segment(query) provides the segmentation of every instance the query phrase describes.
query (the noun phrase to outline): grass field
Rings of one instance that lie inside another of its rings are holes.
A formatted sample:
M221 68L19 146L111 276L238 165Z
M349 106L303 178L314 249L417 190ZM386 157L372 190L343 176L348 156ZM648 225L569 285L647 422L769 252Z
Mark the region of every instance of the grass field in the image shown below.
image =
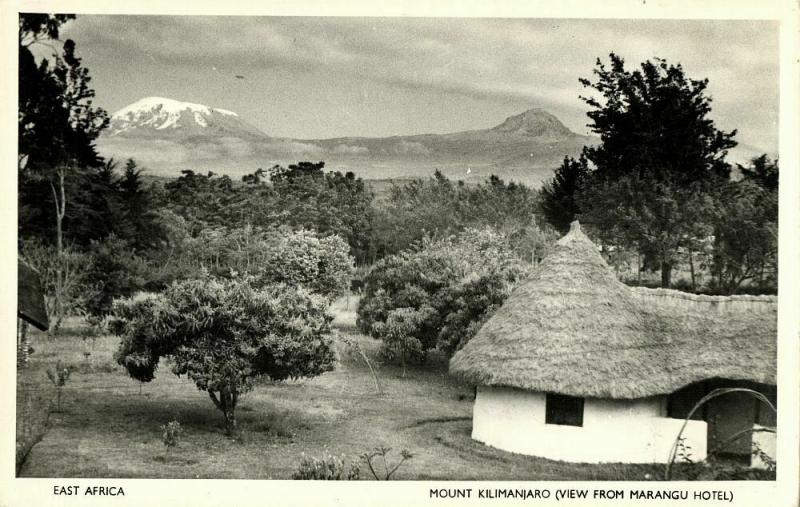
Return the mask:
M472 387L456 383L447 373L447 360L434 355L424 368L411 368L405 378L398 367L379 365L378 373L384 393L378 395L371 374L362 358L341 340L346 337L357 341L373 362L378 363L376 342L355 330L354 301L337 303L335 324L340 360L335 371L303 381L261 385L241 399L237 413L242 437L235 442L224 434L221 415L206 394L197 390L191 381L176 377L162 361L155 381L143 385L127 376L112 358L118 340L112 336L99 336L93 344L79 321L71 319L61 335L55 338L33 333L31 364L18 375L17 447L30 450L18 475L28 477L210 478L289 479L304 455L320 458L325 452L344 457L347 463L378 446L391 447L390 463L398 459L400 450L406 449L415 455L398 470L392 479L526 480L605 479L646 480L663 476L663 466L610 464L596 465L566 463L502 452L471 440ZM62 410L54 409L55 389L45 374L58 360L76 367L63 392ZM165 461L160 426L175 418L185 430L177 447ZM361 479L373 478L362 465Z

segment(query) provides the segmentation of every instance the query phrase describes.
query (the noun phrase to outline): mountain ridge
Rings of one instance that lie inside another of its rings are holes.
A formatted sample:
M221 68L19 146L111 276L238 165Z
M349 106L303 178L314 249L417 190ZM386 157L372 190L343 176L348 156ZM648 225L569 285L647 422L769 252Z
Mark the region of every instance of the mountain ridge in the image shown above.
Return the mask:
M436 168L454 179L482 179L491 174L529 184L540 184L566 156L577 156L583 146L596 142L596 138L573 133L556 117L543 109L535 107L508 117L503 122L488 128L437 134L432 133L378 137L347 136L323 139L299 139L270 136L244 120L233 111L159 97L146 97L118 110L112 115L109 129L98 140L98 149L103 156L119 158L134 158L154 175L178 175L181 169L206 170L236 176L278 164L284 165L303 160L324 160L329 169L350 170L367 179L401 178L429 176Z

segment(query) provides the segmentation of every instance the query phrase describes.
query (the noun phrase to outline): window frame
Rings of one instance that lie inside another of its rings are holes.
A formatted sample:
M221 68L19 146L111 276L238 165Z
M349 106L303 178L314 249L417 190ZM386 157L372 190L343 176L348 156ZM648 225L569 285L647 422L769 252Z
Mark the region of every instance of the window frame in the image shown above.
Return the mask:
M579 427L583 427L585 406L585 398L565 395L554 393L546 393L545 400L545 424L553 425Z

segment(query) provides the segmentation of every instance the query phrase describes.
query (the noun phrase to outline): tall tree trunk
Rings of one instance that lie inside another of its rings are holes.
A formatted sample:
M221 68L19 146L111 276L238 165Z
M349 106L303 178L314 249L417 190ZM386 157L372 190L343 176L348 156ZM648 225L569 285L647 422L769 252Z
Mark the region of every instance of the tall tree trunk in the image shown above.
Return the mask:
M689 260L691 279L691 287L693 292L696 291L696 278L693 260L693 252L690 248L689 251Z
M666 261L662 261L661 266L661 288L670 288L671 283L672 263Z
M714 234L714 243L712 259L712 281L716 278L716 286L719 290L723 290L723 270L724 270L722 254L721 255L722 247L720 238L721 236L719 229L715 229Z
M53 193L56 215L56 242L57 252L56 275L56 284L54 297L55 323L52 329L53 334L58 334L60 324L63 318L64 306L64 290L65 278L63 263L64 265L63 236L63 221L65 214L66 205L65 180L65 166L60 166L57 171L58 179L57 184L59 189L51 182L50 186Z
M225 431L228 436L235 436L238 430L235 415L235 410L238 399L238 394L235 387L231 388L226 386L219 391L219 399L214 392L209 391L209 395L213 402L223 413L225 424Z

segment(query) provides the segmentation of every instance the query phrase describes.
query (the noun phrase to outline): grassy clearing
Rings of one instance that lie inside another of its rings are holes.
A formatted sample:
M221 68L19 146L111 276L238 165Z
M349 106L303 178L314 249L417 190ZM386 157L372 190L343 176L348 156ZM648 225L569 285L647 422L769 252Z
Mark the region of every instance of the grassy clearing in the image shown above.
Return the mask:
M53 402L47 433L29 452L19 475L29 477L225 478L289 479L304 455L320 457L326 452L344 456L347 463L378 446L392 447L392 463L404 448L416 455L396 472L392 479L528 480L603 479L643 480L662 477L664 467L653 465L593 465L565 463L508 453L484 446L471 439L472 387L456 383L447 373L447 360L434 355L424 368L411 368L404 379L398 367L379 364L376 341L355 332L355 301L339 301L335 307L340 361L336 370L310 380L261 385L241 399L237 414L243 438L236 442L225 436L222 417L205 393L198 391L190 381L170 374L169 365L162 363L153 382L143 385L127 376L112 358L118 340L112 336L100 336L95 343L81 338L88 333L77 321L69 321L61 337L54 338L34 333L31 365L18 375L18 443L21 429L33 427L41 420L42 406ZM64 391L60 413L54 410L55 391L45 374L58 360L76 367ZM166 461L159 427L174 418L185 429L178 447L170 451ZM340 342L343 337L356 340L377 368L385 394L378 395L369 370L360 355ZM372 478L364 466L361 479ZM30 409L20 409L19 403L30 403Z

